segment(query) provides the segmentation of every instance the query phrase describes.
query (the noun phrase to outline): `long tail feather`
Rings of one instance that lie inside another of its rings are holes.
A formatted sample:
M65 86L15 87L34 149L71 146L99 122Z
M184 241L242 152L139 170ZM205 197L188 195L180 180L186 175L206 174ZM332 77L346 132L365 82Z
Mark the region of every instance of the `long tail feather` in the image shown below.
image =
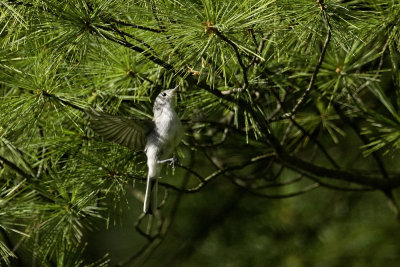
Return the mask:
M147 180L145 197L144 201L143 212L146 214L153 214L154 212L157 208L157 179L153 177L148 177Z

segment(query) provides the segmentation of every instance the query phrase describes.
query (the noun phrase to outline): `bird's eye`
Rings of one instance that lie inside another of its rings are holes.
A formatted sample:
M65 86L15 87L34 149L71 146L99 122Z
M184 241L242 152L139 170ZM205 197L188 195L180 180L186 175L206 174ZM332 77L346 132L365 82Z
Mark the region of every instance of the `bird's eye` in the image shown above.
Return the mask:
M162 94L162 96L166 97L164 96L168 95L164 92Z

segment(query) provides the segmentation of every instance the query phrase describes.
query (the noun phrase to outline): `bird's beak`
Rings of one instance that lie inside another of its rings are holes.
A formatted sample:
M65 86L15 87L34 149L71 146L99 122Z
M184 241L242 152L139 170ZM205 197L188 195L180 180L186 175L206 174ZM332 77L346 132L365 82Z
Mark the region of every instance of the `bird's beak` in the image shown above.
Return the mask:
M179 91L177 90L180 85L179 84L174 88L173 88L171 92L173 93L177 93Z

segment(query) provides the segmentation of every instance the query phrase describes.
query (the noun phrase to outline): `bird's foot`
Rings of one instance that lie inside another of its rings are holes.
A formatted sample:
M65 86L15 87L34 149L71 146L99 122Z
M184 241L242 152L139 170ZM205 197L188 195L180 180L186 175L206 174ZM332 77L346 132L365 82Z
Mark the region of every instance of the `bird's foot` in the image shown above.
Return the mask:
M169 165L172 166L173 169L175 169L177 164L178 164L178 159L176 157L172 157L174 158L171 158L171 161Z
M178 159L175 157L167 159L163 160L156 161L158 162L156 163L166 163L168 162L171 167L172 165L173 170L174 169L176 168L176 164L178 164Z

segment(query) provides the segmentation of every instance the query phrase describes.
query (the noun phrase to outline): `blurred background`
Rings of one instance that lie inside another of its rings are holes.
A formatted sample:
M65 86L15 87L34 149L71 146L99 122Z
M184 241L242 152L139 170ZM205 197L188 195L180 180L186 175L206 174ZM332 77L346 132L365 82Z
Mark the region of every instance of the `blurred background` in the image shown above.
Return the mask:
M320 188L304 195L286 199L266 199L253 196L228 184L224 178L212 182L198 194L183 195L164 240L156 247L150 249L147 261L143 262L140 257L134 262L140 266L355 266L396 266L400 258L399 231L399 224L389 207L382 193L377 192L365 193L343 192ZM134 225L137 220L142 203L129 196L129 209L123 212L121 222L107 230L101 227L88 235L88 257L96 259L110 252L112 265L127 259L146 244L147 240L136 232ZM141 224L146 228L150 218L145 218ZM179 179L179 177L167 177L166 179Z

